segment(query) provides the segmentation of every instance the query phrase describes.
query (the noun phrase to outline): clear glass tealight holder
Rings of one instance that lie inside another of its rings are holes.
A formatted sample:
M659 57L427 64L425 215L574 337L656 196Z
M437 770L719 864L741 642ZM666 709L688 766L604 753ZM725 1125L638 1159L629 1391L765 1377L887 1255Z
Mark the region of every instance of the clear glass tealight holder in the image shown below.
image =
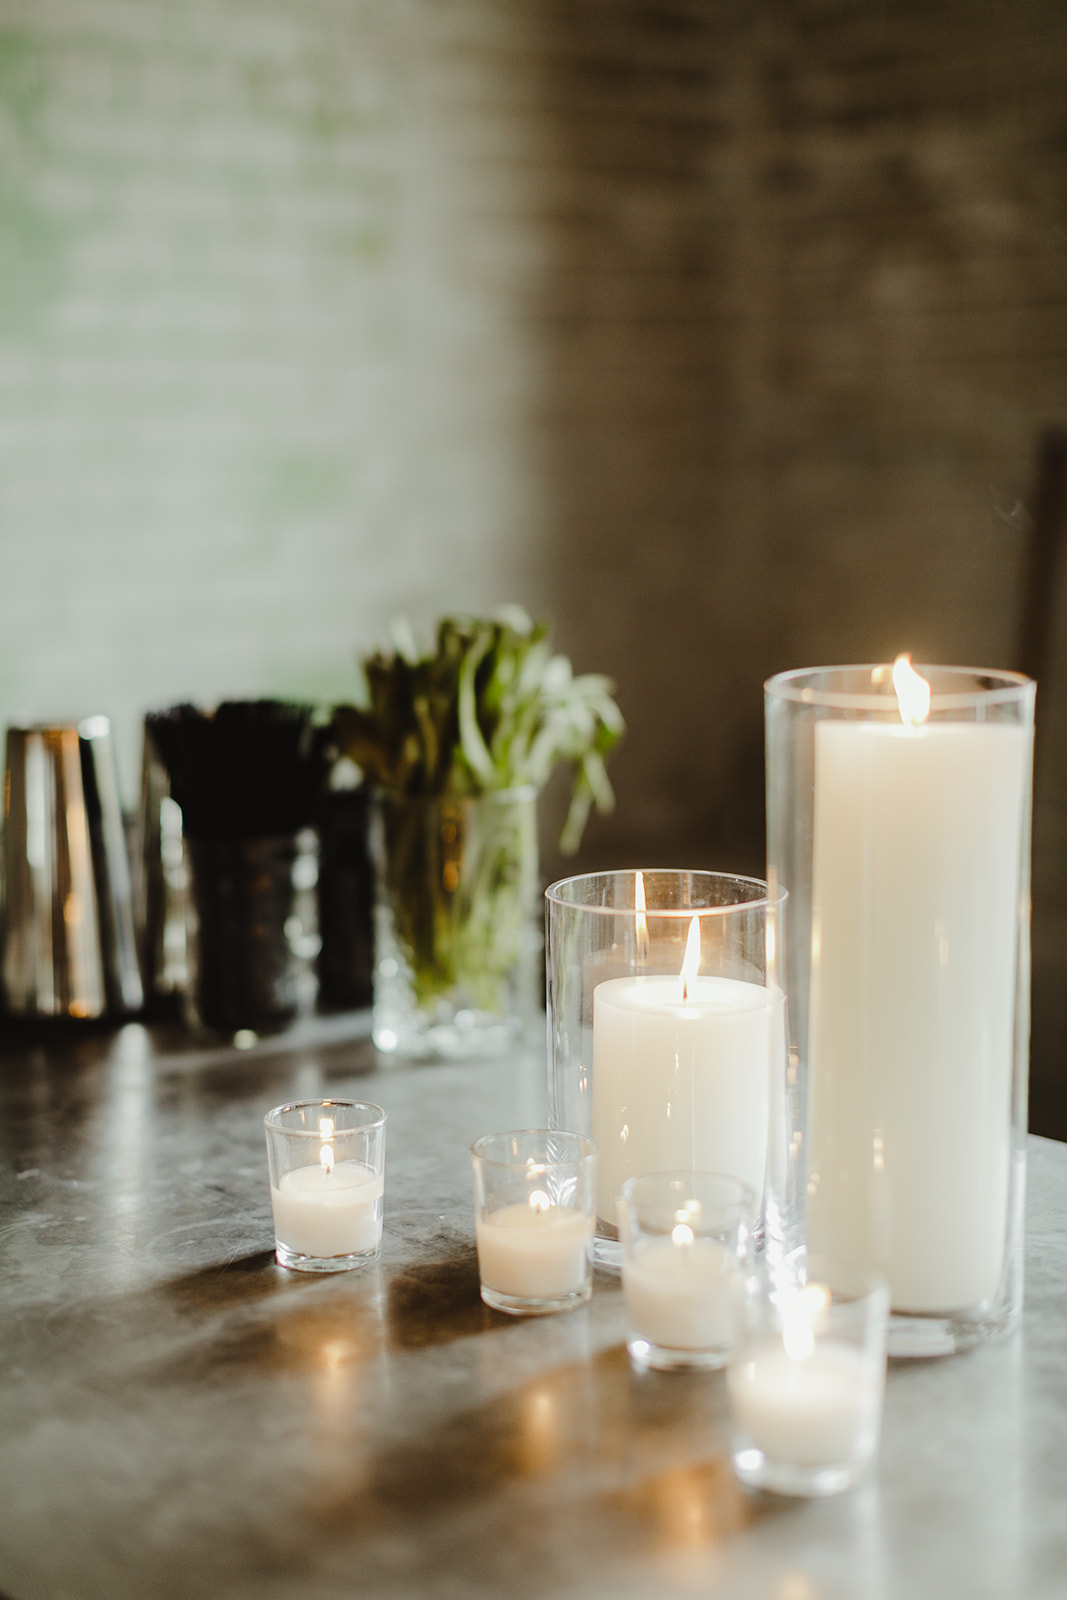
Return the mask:
M549 1021L549 1122L591 1136L599 1155L596 1259L617 1267L622 1253L617 1234L616 1199L626 1180L651 1172L702 1170L736 1174L757 1195L768 1240L777 1236L780 1184L785 1175L785 1025L783 993L777 975L781 957L781 900L760 880L702 871L638 869L590 874L558 881L547 890L547 986Z
M723 1367L735 1344L742 1307L745 1281L752 1264L752 1239L758 1204L752 1190L731 1175L700 1172L647 1174L624 1183L618 1203L619 1231L623 1246L622 1275L628 1322L627 1349L636 1366L664 1369Z
M739 1342L726 1372L731 1416L731 1459L738 1478L749 1486L795 1496L827 1496L852 1487L868 1470L878 1449L884 1396L889 1292L885 1281L871 1274L843 1270L811 1256L793 1277L765 1271L750 1280Z
M493 1309L515 1315L535 1315L570 1310L590 1299L592 1282L596 1155L592 1141L571 1132L534 1129L489 1134L475 1141L472 1152L476 1237L482 1300Z
M310 1100L279 1105L266 1114L265 1125L277 1261L285 1267L308 1272L337 1272L363 1266L379 1256L382 1227L386 1114L377 1104L345 1100Z

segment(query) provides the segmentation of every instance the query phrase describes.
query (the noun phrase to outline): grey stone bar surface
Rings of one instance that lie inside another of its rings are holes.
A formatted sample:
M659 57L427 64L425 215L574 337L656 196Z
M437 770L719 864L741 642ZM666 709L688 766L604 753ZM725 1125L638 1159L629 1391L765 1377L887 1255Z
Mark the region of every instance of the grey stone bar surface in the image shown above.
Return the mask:
M480 1132L544 1122L544 1060L539 1046L506 1062L384 1066L367 1039L366 1018L321 1019L247 1052L196 1046L165 1028L6 1027L0 1039L0 1589L8 1600L339 1599L343 1596L659 1600L710 1595L772 1600L1064 1596L1067 1582L1067 1146L1030 1142L1027 1305L1020 1335L945 1361L893 1365L889 1375L883 1447L876 1476L854 1493L819 1503L753 1496L734 1483L726 1456L722 1375L636 1374L627 1363L618 1281L598 1273L593 1303L572 1315L516 1321L489 1311L479 1301L467 1147ZM261 1116L280 1100L330 1095L373 1099L389 1112L385 1234L381 1262L359 1273L314 1278L275 1265Z

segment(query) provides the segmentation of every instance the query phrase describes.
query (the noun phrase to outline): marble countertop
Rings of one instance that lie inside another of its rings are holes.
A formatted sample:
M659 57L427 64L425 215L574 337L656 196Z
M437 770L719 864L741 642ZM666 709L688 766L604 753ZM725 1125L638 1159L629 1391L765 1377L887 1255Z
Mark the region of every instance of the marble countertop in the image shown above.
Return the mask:
M627 1363L618 1280L599 1272L591 1305L567 1316L516 1321L488 1311L478 1297L467 1147L480 1132L544 1122L544 1066L540 1050L502 1063L382 1067L360 1018L323 1019L248 1052L195 1047L163 1029L6 1028L0 1039L0 1582L5 1600L338 1599L680 1600L694 1595L783 1600L1053 1597L1067 1590L1067 1146L1031 1140L1026 1311L1020 1336L948 1360L892 1366L878 1474L853 1494L813 1503L750 1495L733 1481L726 1456L722 1375L636 1374ZM318 1278L275 1266L261 1116L275 1102L329 1094L377 1100L389 1113L385 1233L381 1262L361 1272Z

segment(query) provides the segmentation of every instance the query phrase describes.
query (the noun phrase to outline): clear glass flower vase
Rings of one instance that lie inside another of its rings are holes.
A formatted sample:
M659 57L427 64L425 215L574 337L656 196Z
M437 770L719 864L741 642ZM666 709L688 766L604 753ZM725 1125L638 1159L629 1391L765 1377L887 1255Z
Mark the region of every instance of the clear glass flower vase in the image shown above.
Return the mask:
M375 797L371 841L375 873L375 959L372 1037L380 1051L411 1058L444 1058L501 1054L518 1043L540 1013L542 937L534 921L539 902L536 789L525 787L462 798L421 797L380 790Z

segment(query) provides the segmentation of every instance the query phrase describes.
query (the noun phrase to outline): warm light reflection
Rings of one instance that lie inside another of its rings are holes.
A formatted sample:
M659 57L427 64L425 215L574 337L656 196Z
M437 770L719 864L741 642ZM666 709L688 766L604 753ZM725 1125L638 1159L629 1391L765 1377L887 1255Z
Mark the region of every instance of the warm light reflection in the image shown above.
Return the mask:
M538 1386L527 1392L520 1401L519 1449L522 1470L529 1475L537 1475L547 1472L555 1465L559 1455L560 1441L559 1397L547 1387Z
M321 1369L328 1374L335 1374L355 1360L359 1352L358 1344L352 1339L335 1338L324 1341L320 1349Z
M674 1562L682 1558L683 1564L678 1573L693 1571L684 1566L684 1558L699 1554L705 1557L718 1542L723 1530L718 1521L720 1516L727 1525L732 1519L728 1510L732 1485L721 1485L726 1494L720 1493L720 1470L717 1462L710 1470L706 1467L681 1468L670 1472L657 1481L654 1492L662 1540Z
M779 1581L775 1600L817 1600L819 1591L807 1575L795 1569L784 1573Z
M910 654L900 654L893 664L893 684L897 697L901 721L907 726L917 726L925 722L929 714L930 700L930 684L912 668Z
M700 919L694 916L690 922L685 954L681 970L683 1002L688 1000L689 988L696 976L700 966L701 948Z

